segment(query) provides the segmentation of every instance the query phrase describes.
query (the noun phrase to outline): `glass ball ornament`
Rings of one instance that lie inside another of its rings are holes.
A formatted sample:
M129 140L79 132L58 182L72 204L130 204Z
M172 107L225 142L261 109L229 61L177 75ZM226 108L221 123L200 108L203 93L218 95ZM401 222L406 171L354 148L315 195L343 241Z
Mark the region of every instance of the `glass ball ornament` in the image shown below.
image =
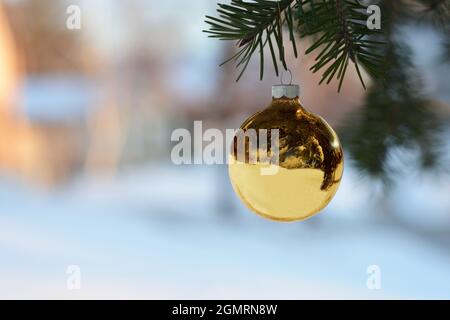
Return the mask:
M243 122L238 132L242 135L243 139L236 134L233 140L229 160L229 175L234 191L250 210L267 219L286 222L303 220L312 216L327 206L334 196L342 179L344 158L342 148L338 136L328 123L319 116L307 111L302 105L299 99L299 85L277 85L272 87L272 102L267 108L251 116ZM262 143L260 133L267 134L275 129L278 133L277 142L268 137ZM251 135L247 134L251 128L256 134L258 144L249 143ZM261 153L263 144L266 144L267 150L265 158ZM270 174L262 172L264 169L275 168ZM276 155L277 161L273 162L274 154L273 149L277 149ZM243 156L239 156L239 150L244 150Z

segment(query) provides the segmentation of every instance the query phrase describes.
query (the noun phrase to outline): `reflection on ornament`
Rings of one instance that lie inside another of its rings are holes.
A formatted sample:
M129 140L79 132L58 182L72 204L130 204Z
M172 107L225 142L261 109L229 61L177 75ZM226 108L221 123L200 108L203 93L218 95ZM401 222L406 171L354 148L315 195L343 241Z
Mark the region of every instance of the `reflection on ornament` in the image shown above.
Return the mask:
M343 172L343 152L337 135L327 122L320 117L305 110L298 99L299 87L295 85L279 85L272 88L272 102L269 107L247 119L240 128L243 133L251 129L260 132L264 129L269 130L278 129L279 136L277 144L278 154L278 166L275 174L267 175L262 174L260 169L270 167L269 159L260 156L260 149L247 141L243 147L246 157L238 157L238 144L242 140L235 137L231 150L229 169L230 180L235 191L248 208L268 219L279 221L294 221L306 219L323 209L331 200L337 191ZM256 161L250 161L250 155L257 153ZM271 149L269 141L269 153Z

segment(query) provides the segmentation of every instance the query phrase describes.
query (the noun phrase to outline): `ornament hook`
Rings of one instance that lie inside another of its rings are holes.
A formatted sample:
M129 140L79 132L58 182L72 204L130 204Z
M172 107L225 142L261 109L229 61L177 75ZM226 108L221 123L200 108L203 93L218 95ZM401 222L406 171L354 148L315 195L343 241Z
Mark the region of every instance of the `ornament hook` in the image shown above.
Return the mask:
M290 77L289 85L292 85L292 80L293 78L291 70L289 69L290 68L286 69L286 72L289 73ZM281 84L284 85L285 85L284 81L283 80L285 72L285 71L282 71L280 78Z

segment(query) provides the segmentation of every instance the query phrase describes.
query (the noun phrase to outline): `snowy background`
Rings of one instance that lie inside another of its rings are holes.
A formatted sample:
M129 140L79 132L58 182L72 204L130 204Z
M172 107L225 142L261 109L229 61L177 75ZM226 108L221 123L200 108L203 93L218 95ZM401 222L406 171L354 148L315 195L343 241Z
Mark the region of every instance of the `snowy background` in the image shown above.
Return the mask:
M450 257L447 243L433 240L372 218L379 208L374 202L371 187L359 181L350 168L346 168L345 177L336 198L323 213L303 223L281 224L265 221L249 212L235 200L235 218L221 217L216 207L217 186L215 182L216 168L189 167L185 168L157 167L122 173L116 180L82 179L53 194L41 194L28 188L3 180L0 195L2 206L0 218L1 286L0 294L2 298L137 298L221 299L362 298L450 298ZM450 186L446 180L433 187L427 182L418 193L412 185L399 186L393 206L407 216L414 207L419 221L448 224L448 192ZM81 270L81 290L68 290L66 286L66 267L77 264ZM381 270L381 290L369 290L366 285L369 265L378 265ZM435 204L435 198L446 198L447 203L437 208Z

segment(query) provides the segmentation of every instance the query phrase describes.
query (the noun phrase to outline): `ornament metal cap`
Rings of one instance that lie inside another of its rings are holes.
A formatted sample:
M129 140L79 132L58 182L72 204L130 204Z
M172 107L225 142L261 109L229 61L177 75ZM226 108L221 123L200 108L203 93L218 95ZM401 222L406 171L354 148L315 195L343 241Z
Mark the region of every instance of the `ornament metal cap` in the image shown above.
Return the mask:
M277 99L280 98L285 97L291 99L298 98L300 93L300 89L299 85L295 85L291 84L288 85L282 84L280 85L273 85L272 88L272 97Z

